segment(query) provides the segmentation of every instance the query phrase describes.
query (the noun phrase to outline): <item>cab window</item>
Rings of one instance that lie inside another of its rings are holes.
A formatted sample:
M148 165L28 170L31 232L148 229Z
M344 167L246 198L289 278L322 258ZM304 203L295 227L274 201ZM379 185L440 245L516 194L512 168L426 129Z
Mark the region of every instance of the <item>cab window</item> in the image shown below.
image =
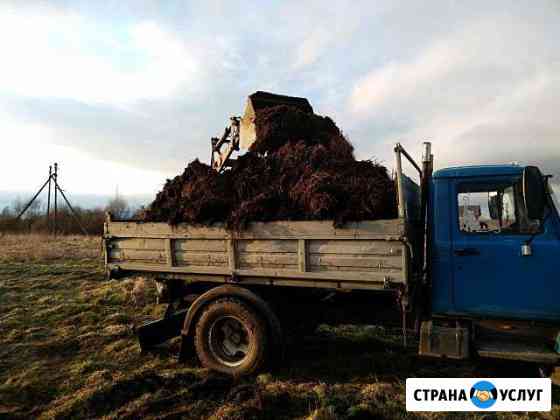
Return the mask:
M520 234L530 234L539 232L541 228L539 220L531 220L527 216L522 197L520 180L515 180L510 183L496 184L463 184L459 186L459 191L457 196L459 225L460 231L468 233Z

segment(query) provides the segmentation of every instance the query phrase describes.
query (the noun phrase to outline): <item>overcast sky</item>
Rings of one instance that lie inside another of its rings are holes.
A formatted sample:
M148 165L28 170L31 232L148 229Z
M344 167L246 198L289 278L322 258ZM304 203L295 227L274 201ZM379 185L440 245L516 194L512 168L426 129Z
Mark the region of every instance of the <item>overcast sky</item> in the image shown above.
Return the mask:
M517 162L537 164L560 179L560 0L519 1L301 1L111 1L2 1L0 8L0 190L32 190L39 186L52 161L59 160L63 185L71 192L113 194L117 185L123 194L155 193L166 179L179 173L194 157L209 160L209 137L221 134L229 116L241 114L247 94L260 90L308 97L317 113L331 115L353 143L358 158L375 158L392 167L392 145L398 140L419 157L421 141L432 140L437 167L460 164Z

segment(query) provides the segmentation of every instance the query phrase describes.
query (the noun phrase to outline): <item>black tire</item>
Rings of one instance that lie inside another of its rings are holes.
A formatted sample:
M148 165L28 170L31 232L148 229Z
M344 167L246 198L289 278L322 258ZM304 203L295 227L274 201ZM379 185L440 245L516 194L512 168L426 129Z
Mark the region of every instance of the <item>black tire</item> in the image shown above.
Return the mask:
M198 358L204 367L233 376L240 376L252 374L259 370L264 365L268 342L266 322L262 318L253 308L238 299L230 298L222 298L208 305L196 323L195 342L195 347Z

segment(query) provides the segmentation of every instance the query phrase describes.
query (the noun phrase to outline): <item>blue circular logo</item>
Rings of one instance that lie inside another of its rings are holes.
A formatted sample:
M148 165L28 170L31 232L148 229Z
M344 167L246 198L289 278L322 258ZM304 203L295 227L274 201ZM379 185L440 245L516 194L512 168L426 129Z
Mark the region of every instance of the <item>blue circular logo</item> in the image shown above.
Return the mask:
M498 393L497 389L491 382L485 381L479 381L473 385L470 391L470 400L475 406L479 408L486 409L494 405L497 399Z

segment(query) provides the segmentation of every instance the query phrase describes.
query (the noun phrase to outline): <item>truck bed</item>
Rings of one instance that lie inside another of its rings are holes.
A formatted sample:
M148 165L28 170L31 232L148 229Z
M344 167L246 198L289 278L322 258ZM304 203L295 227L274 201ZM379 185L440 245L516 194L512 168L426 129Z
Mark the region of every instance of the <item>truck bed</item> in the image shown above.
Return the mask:
M147 223L135 221L113 221L109 218L105 225L104 245L107 273L142 274L162 278L177 278L192 282L207 282L252 284L351 289L388 289L407 282L409 251L404 239L406 226L403 219L368 221L347 224L344 228L334 228L332 221L283 221L251 224L247 229L239 232L232 232L220 226L207 227L182 224L173 227L165 223Z

